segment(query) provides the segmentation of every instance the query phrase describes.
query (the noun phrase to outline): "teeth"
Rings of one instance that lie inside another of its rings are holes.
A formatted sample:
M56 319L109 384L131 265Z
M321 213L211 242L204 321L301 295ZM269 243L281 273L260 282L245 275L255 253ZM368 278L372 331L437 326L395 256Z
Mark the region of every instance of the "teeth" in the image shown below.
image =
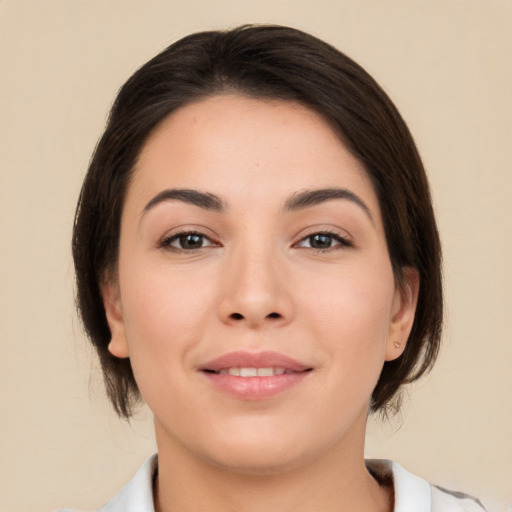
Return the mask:
M257 368L240 368L240 376L243 377L254 377L258 376L258 372Z
M265 368L243 367L238 368L228 368L219 370L218 374L225 375L230 375L244 377L263 377L286 374L285 368L279 367L274 368L270 367Z

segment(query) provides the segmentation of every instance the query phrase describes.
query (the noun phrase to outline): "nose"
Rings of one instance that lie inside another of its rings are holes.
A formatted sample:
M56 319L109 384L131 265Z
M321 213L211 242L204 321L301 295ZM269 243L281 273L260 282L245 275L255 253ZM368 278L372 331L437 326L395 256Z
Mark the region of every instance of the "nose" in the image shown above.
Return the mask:
M244 326L254 329L263 328L267 326L282 326L288 324L294 316L294 305L288 288L289 282L286 277L285 264L278 254L262 250L255 252L247 248L232 255L227 265L227 270L221 285L222 295L219 306L219 313L222 321L227 324Z

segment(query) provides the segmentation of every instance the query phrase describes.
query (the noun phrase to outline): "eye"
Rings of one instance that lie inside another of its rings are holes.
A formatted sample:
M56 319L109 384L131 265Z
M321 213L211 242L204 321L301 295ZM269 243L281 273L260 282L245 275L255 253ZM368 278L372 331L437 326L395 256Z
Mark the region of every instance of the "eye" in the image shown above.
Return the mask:
M204 234L197 232L181 232L165 238L161 241L159 245L164 248L177 251L192 251L211 246L216 246L217 244Z
M352 243L350 241L335 233L323 232L312 234L300 240L297 246L301 248L310 248L319 251L326 251L338 247L352 247Z

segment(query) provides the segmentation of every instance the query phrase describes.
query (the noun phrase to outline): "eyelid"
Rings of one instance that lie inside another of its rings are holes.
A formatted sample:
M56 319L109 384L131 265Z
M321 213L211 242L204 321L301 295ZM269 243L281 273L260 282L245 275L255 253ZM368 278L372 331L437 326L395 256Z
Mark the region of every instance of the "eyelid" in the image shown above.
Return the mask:
M162 249L174 252L178 252L191 253L205 248L214 247L220 247L221 245L219 241L211 234L205 232L210 230L208 230L190 226L192 227L182 227L176 228L168 232L157 241L156 245L157 249ZM204 245L198 248L187 249L173 246L171 244L174 240L178 240L182 236L186 236L189 235L197 235L209 241L208 245Z
M294 247L308 249L318 252L326 252L338 249L354 248L354 244L352 237L347 234L343 234L332 228L323 228L316 226L311 228L305 233L301 233L298 241L293 244ZM327 248L322 248L306 247L299 245L303 242L315 236L316 235L324 235L330 237L338 243Z

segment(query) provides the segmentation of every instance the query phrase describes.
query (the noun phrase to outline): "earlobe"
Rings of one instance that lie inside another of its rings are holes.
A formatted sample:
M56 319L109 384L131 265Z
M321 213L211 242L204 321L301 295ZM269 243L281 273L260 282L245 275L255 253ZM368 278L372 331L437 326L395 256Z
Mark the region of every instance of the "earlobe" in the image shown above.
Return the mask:
M119 290L117 283L110 282L106 282L101 285L101 292L107 320L111 334L111 340L107 348L111 354L119 358L125 358L129 357L129 352L126 337Z
M402 271L403 273L403 285L399 287L395 290L395 295L390 326L388 334L385 360L390 361L396 359L404 352L414 321L420 284L418 271L411 267L404 267Z

